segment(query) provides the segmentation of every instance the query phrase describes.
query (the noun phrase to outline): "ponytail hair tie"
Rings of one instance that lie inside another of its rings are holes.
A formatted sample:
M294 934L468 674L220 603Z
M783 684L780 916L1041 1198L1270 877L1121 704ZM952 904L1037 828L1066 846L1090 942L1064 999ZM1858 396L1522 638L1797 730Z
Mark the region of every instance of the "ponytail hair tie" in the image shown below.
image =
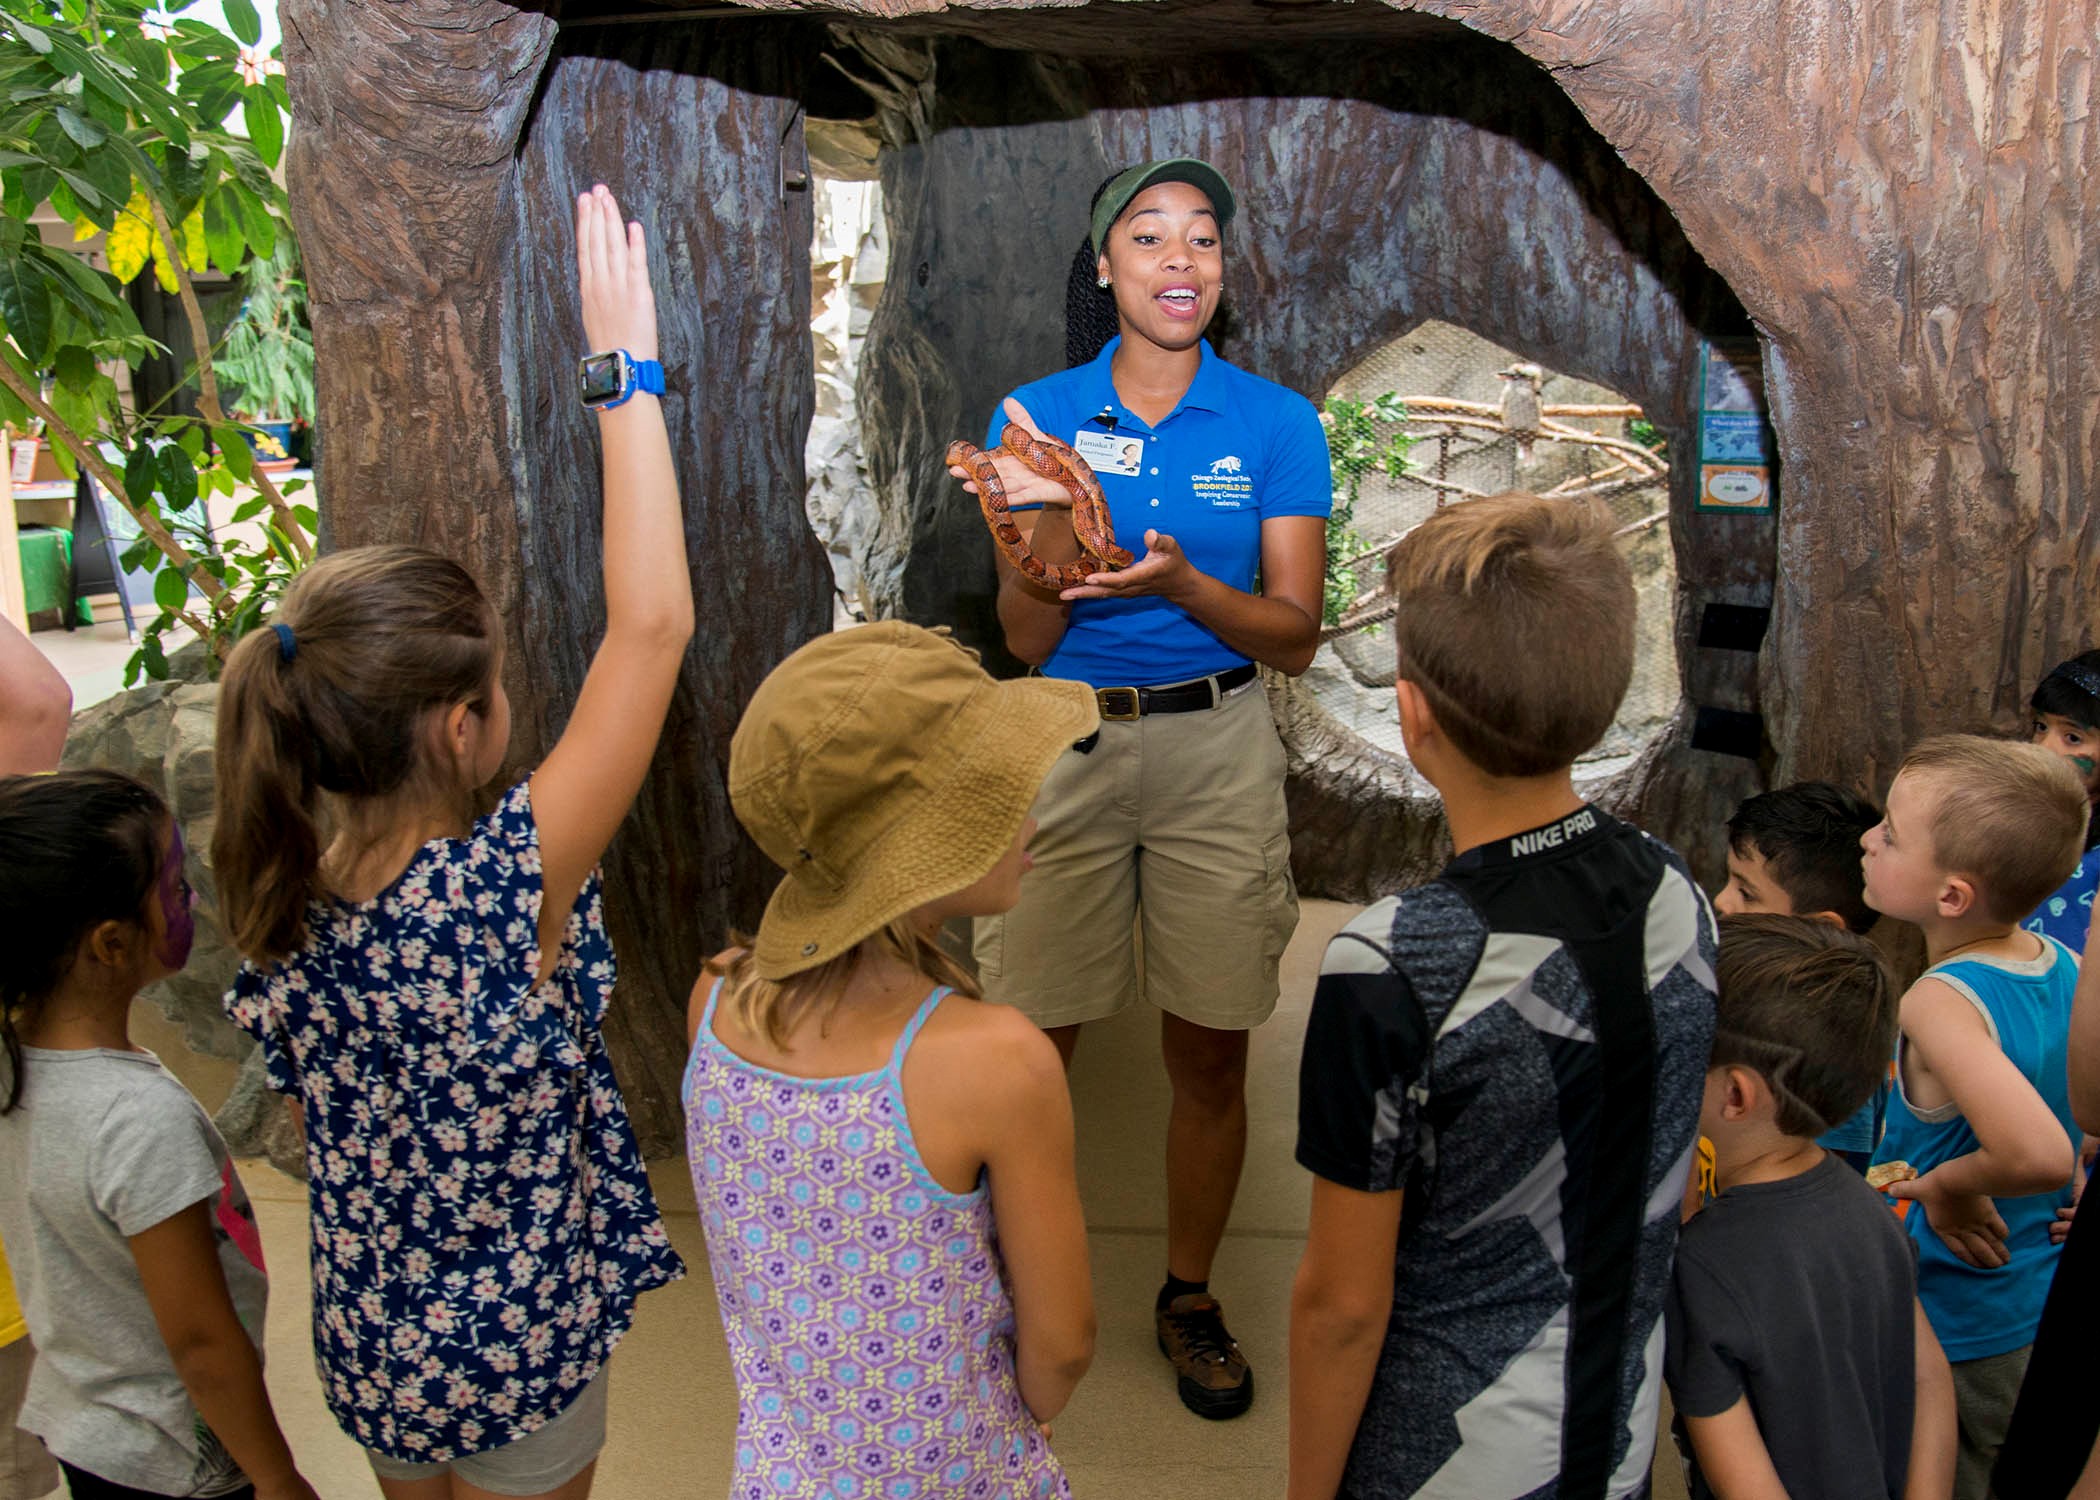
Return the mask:
M295 659L297 646L292 627L282 623L272 623L271 628L277 636L279 652L281 661L289 663Z

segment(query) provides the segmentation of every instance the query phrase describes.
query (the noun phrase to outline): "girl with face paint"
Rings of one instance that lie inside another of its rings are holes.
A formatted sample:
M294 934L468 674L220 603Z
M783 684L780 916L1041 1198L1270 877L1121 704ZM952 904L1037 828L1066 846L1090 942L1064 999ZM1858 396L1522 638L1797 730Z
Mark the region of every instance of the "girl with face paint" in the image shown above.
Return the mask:
M37 1270L20 1285L23 1313L37 1351L23 1422L57 1457L75 1497L200 1494L318 1500L297 1470L265 1389L259 1355L267 1292L255 1222L225 1146L202 1107L153 1055L131 1043L127 1019L139 990L185 965L195 936L183 841L164 803L147 785L112 771L0 778L0 1234L20 1262Z
M2069 658L2046 675L2030 697L2030 739L2066 759L2078 773L2091 802L2100 808L2100 649ZM2096 886L2100 886L2100 812L2089 822L2085 855L2066 883L2044 901L2024 924L2027 929L2065 944L2073 953L2082 954L2092 914Z

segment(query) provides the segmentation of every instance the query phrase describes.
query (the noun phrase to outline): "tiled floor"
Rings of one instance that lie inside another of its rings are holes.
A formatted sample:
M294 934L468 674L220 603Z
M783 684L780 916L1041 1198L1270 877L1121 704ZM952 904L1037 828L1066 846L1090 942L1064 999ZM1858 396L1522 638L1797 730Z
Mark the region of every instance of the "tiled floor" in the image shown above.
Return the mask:
M1260 1396L1248 1417L1227 1424L1205 1422L1182 1409L1153 1340L1149 1310L1164 1259L1160 1153L1166 1097L1152 1016L1134 1011L1084 1037L1073 1078L1101 1334L1095 1365L1057 1425L1057 1444L1080 1500L1181 1500L1276 1500L1283 1493L1287 1428L1285 1355L1288 1290L1302 1244L1308 1182L1292 1160L1297 1057L1305 1009L1324 942L1354 909L1310 901L1285 963L1285 998L1276 1018L1254 1036L1250 1089L1252 1128L1245 1179L1214 1282L1258 1374ZM727 1493L735 1396L683 1162L659 1162L652 1172L672 1237L692 1270L687 1279L643 1299L637 1326L614 1361L611 1433L595 1492L602 1497L719 1497ZM257 1207L272 1277L268 1373L281 1418L323 1500L371 1500L378 1495L359 1454L324 1409L309 1350L304 1190L259 1161L242 1169ZM215 1106L232 1081L228 1065L183 1057L172 1026L142 1014L136 1037L170 1058L208 1105ZM1672 1460L1657 1469L1659 1500L1684 1494Z

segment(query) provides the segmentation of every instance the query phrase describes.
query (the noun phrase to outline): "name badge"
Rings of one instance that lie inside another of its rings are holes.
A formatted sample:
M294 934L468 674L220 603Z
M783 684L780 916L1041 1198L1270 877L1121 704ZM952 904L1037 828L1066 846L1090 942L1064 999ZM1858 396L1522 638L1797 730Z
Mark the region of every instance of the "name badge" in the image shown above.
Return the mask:
M1144 451L1144 441L1137 437L1081 429L1075 436L1072 446L1096 473L1135 477L1140 474Z

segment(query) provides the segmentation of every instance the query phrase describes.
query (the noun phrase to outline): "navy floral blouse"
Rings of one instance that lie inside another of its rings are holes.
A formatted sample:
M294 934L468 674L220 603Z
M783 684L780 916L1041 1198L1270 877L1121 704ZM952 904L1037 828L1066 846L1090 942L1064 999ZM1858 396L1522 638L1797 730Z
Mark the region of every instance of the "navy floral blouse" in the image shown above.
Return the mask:
M231 1018L260 1041L270 1087L304 1102L310 1177L314 1342L325 1395L339 1423L362 1444L400 1461L439 1462L499 1447L542 1427L584 1389L632 1322L635 1297L684 1273L661 1222L599 1029L614 986L615 966L595 871L578 897L550 980L535 988L542 866L528 783L518 784L466 839L431 841L395 883L370 903L315 902L305 950L266 969L244 964L226 1003Z

